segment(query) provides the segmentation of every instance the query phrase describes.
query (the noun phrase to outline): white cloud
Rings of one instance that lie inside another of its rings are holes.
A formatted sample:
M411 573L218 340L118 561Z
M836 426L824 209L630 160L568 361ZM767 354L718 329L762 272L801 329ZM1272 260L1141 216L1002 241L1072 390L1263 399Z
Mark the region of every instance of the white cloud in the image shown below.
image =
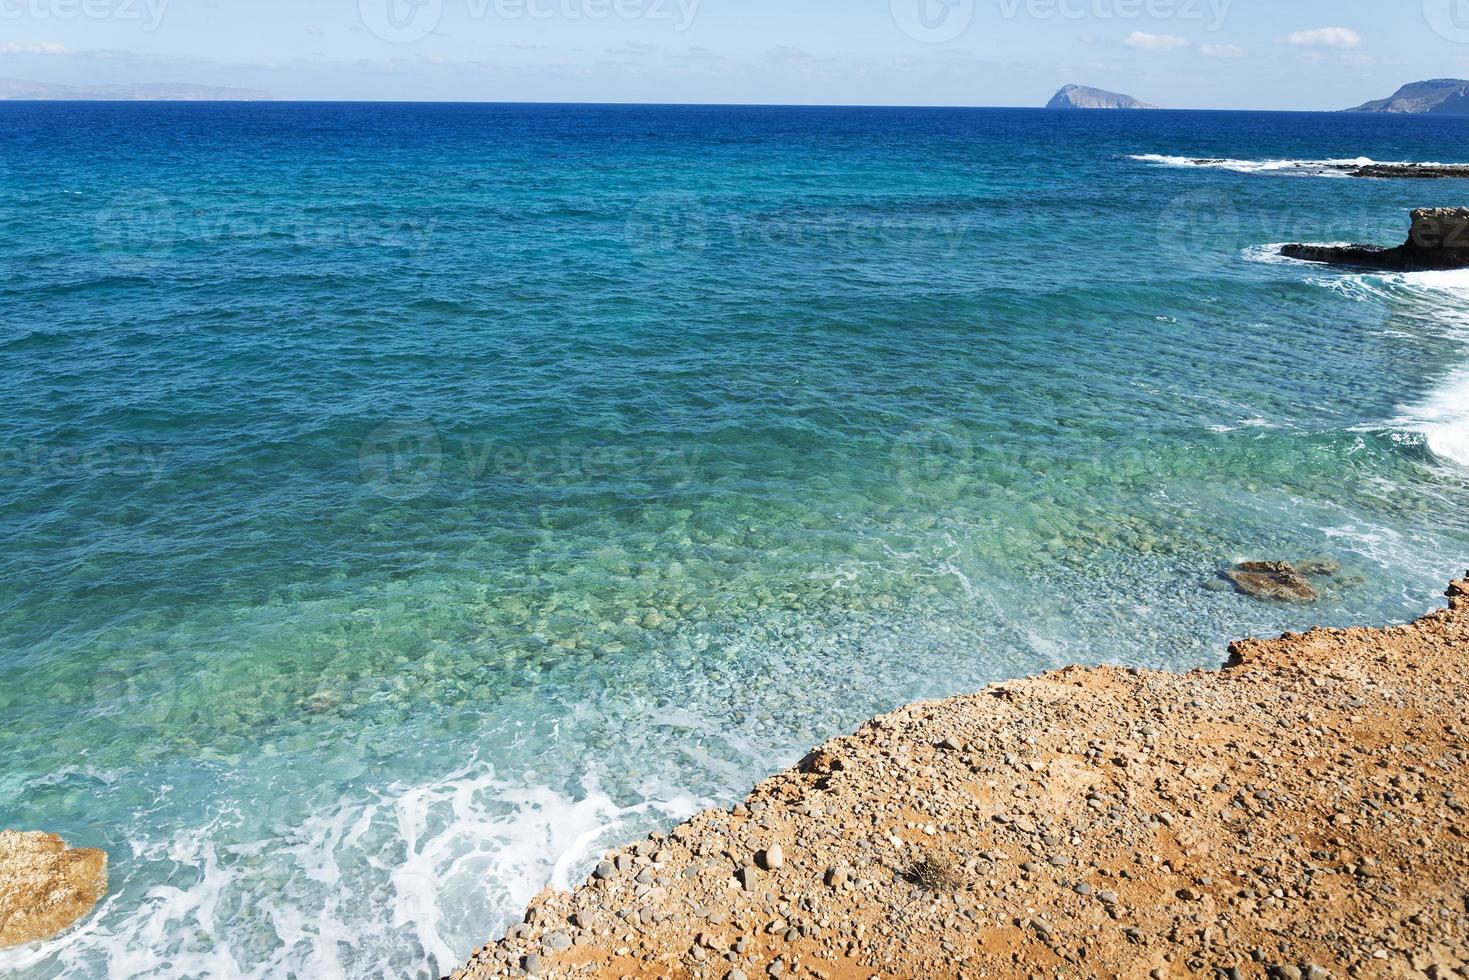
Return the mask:
M1127 46L1135 49L1149 51L1165 51L1188 47L1191 43L1184 38L1173 36L1152 34L1140 31L1135 31L1123 41Z
M1298 31L1277 39L1277 43L1286 44L1303 47L1323 47L1345 49L1355 48L1361 45L1363 38L1353 29L1338 27L1328 27L1312 30Z
M9 43L0 44L0 55L68 55L72 52L61 44L50 42L44 42L36 44Z
M1219 59L1237 59L1247 57L1246 50L1236 45L1230 44L1206 44L1199 48L1204 57Z

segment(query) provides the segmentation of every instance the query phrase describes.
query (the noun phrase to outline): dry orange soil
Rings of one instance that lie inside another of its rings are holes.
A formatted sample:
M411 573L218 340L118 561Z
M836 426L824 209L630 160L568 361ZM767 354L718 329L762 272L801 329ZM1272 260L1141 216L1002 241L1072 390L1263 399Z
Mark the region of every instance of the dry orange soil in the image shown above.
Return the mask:
M1179 675L1113 668L1071 669L944 701L912 705L816 750L799 767L764 782L734 811L707 811L671 832L612 852L575 893L544 892L506 937L482 948L454 978L536 976L765 978L1116 977L1469 977L1469 581L1449 588L1450 606L1410 625L1385 629L1320 630L1234 645L1225 670Z

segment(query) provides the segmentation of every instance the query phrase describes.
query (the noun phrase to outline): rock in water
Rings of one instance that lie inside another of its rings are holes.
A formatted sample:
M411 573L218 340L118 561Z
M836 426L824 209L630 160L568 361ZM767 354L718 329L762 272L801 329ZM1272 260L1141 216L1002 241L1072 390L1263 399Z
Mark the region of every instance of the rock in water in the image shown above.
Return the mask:
M1243 594L1260 600L1300 603L1310 603L1319 600L1319 595L1310 582L1291 565L1285 562L1244 562L1224 573Z
M1045 108L1055 110L1105 110L1154 109L1158 107L1141 102L1130 96L1089 87L1073 85L1066 85L1051 99Z
M1425 271L1469 268L1469 208L1439 208L1412 211L1412 224L1408 241L1395 249L1368 245L1333 246L1300 244L1284 245L1280 254L1293 258L1357 268L1397 271Z
M106 853L93 849L69 849L58 836L40 833L25 833L8 830L0 833L0 948L52 937L66 929L90 912L106 891Z

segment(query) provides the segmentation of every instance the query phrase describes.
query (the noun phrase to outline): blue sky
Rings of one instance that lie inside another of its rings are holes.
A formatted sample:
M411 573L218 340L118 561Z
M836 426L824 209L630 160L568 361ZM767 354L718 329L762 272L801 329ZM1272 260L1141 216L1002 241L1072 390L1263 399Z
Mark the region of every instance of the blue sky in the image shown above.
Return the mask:
M1469 76L1469 0L0 0L0 77L79 85L174 82L253 88L281 98L1014 105L1039 105L1067 81L1119 90L1160 105L1183 108L1335 109L1382 97L1411 79Z

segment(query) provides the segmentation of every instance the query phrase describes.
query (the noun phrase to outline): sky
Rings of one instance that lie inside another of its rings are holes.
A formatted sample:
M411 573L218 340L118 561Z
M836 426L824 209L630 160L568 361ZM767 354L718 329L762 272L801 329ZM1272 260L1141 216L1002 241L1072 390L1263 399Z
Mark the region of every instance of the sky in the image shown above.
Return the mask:
M1389 95L1407 81L1469 75L1469 0L0 0L0 77L80 86L183 82L255 90L281 99L315 99L1039 106L1066 82L1102 87L1172 108L1340 109Z

